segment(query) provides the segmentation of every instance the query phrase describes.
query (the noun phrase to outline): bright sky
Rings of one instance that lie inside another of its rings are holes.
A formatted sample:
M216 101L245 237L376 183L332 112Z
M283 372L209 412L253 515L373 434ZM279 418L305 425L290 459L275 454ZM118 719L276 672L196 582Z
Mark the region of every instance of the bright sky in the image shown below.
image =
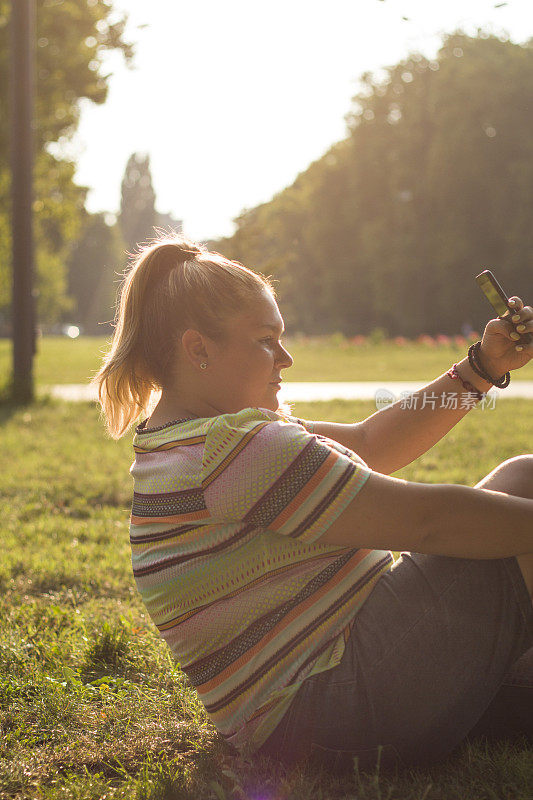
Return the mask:
M84 104L80 128L73 147L79 163L77 182L90 187L88 210L117 212L120 204L120 184L128 157L134 151L149 152L158 210L183 220L186 234L198 240L231 234L234 230L233 220L242 210L266 201L289 184L336 141L346 137L345 119L362 73L394 64L415 50L434 58L443 33L461 28L472 34L479 28L523 42L533 36L533 12L530 0L442 0L149 0L114 0L113 7L130 12L129 37L137 43L134 69L129 71L118 57L110 55L103 72L112 72L108 100L103 107Z

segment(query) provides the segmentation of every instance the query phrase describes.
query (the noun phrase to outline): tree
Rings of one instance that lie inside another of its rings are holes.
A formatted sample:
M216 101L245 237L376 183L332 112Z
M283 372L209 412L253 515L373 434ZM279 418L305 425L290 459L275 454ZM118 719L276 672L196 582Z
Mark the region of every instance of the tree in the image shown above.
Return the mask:
M234 236L213 245L225 254L280 279L280 300L290 328L307 332L339 330L349 335L383 326L389 334L456 333L467 320L480 330L491 313L473 280L475 273L492 266L509 292L529 297L533 256L533 144L529 133L533 125L533 40L523 46L482 32L470 37L460 31L445 36L435 62L415 53L387 70L384 81L368 73L361 77L361 88L347 117L348 136L297 177L296 181L269 201L240 215Z
M72 317L75 321L80 323L85 333L102 335L110 330L110 323L113 319L120 270L124 261L124 247L117 224L107 224L105 214L85 214L80 234L71 247L67 265L69 278L68 291L73 300Z
M155 194L152 184L149 155L134 153L130 157L127 163L121 187L121 206L119 222L125 244L128 252L133 252L138 244L154 235L154 227L158 221L158 216L155 207Z
M87 99L100 104L106 100L108 76L101 74L102 56L106 50L119 50L129 62L133 54L132 46L124 40L125 17L116 18L111 3L103 0L36 0L37 47L36 52L35 170L34 201L38 306L38 315L41 321L52 322L60 318L69 306L65 265L69 244L75 238L82 220L86 190L74 183L75 164L60 155L63 147L75 132L80 116L80 100ZM9 117L8 88L9 26L10 0L0 0L0 315L8 316L11 285L9 215Z

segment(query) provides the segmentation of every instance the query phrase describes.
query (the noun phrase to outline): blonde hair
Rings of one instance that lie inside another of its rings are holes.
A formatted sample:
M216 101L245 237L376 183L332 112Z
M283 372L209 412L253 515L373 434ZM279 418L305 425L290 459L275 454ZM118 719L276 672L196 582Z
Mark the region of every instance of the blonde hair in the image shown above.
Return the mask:
M148 412L153 392L162 389L172 374L177 344L180 336L186 329L192 327L214 340L224 339L225 323L230 315L242 311L243 303L257 297L266 290L274 297L275 291L269 279L181 235L156 239L139 251L126 275L120 290L115 321L115 330L110 349L92 383L97 386L99 399L110 435L118 440L143 412Z

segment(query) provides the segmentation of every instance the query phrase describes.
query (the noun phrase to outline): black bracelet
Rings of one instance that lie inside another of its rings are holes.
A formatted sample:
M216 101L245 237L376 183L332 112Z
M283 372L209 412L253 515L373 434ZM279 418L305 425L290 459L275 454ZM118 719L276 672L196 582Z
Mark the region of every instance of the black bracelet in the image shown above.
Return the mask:
M506 388L510 382L510 373L508 372L500 378L495 379L484 370L480 358L479 353L481 346L481 342L479 341L469 348L468 354L469 362L472 368L478 375L499 388Z
M479 353L481 346L481 341L479 341L469 347L468 354L469 363L474 372L487 381L499 388L506 388L510 382L510 373L508 372L500 378L496 379L492 378L483 368L480 361Z

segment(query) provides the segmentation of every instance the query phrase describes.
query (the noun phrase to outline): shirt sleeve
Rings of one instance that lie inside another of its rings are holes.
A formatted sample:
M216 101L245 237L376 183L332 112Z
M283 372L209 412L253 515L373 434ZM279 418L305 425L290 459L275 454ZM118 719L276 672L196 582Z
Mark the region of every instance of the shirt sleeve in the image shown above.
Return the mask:
M281 419L285 421L292 422L300 425L313 434L315 422L298 418L290 414L289 411L284 409L291 407L287 406L281 410L275 412L264 408L256 409L266 415L270 419L275 421Z
M215 519L237 521L313 543L325 532L364 485L372 470L348 450L336 448L330 440L310 433L299 423L284 419L272 420L256 410L249 409L235 414L216 417L207 434L204 452L202 483L208 513Z
M303 427L310 433L314 433L314 422L309 420L305 420L291 416L287 416L286 419L290 422L301 425Z

